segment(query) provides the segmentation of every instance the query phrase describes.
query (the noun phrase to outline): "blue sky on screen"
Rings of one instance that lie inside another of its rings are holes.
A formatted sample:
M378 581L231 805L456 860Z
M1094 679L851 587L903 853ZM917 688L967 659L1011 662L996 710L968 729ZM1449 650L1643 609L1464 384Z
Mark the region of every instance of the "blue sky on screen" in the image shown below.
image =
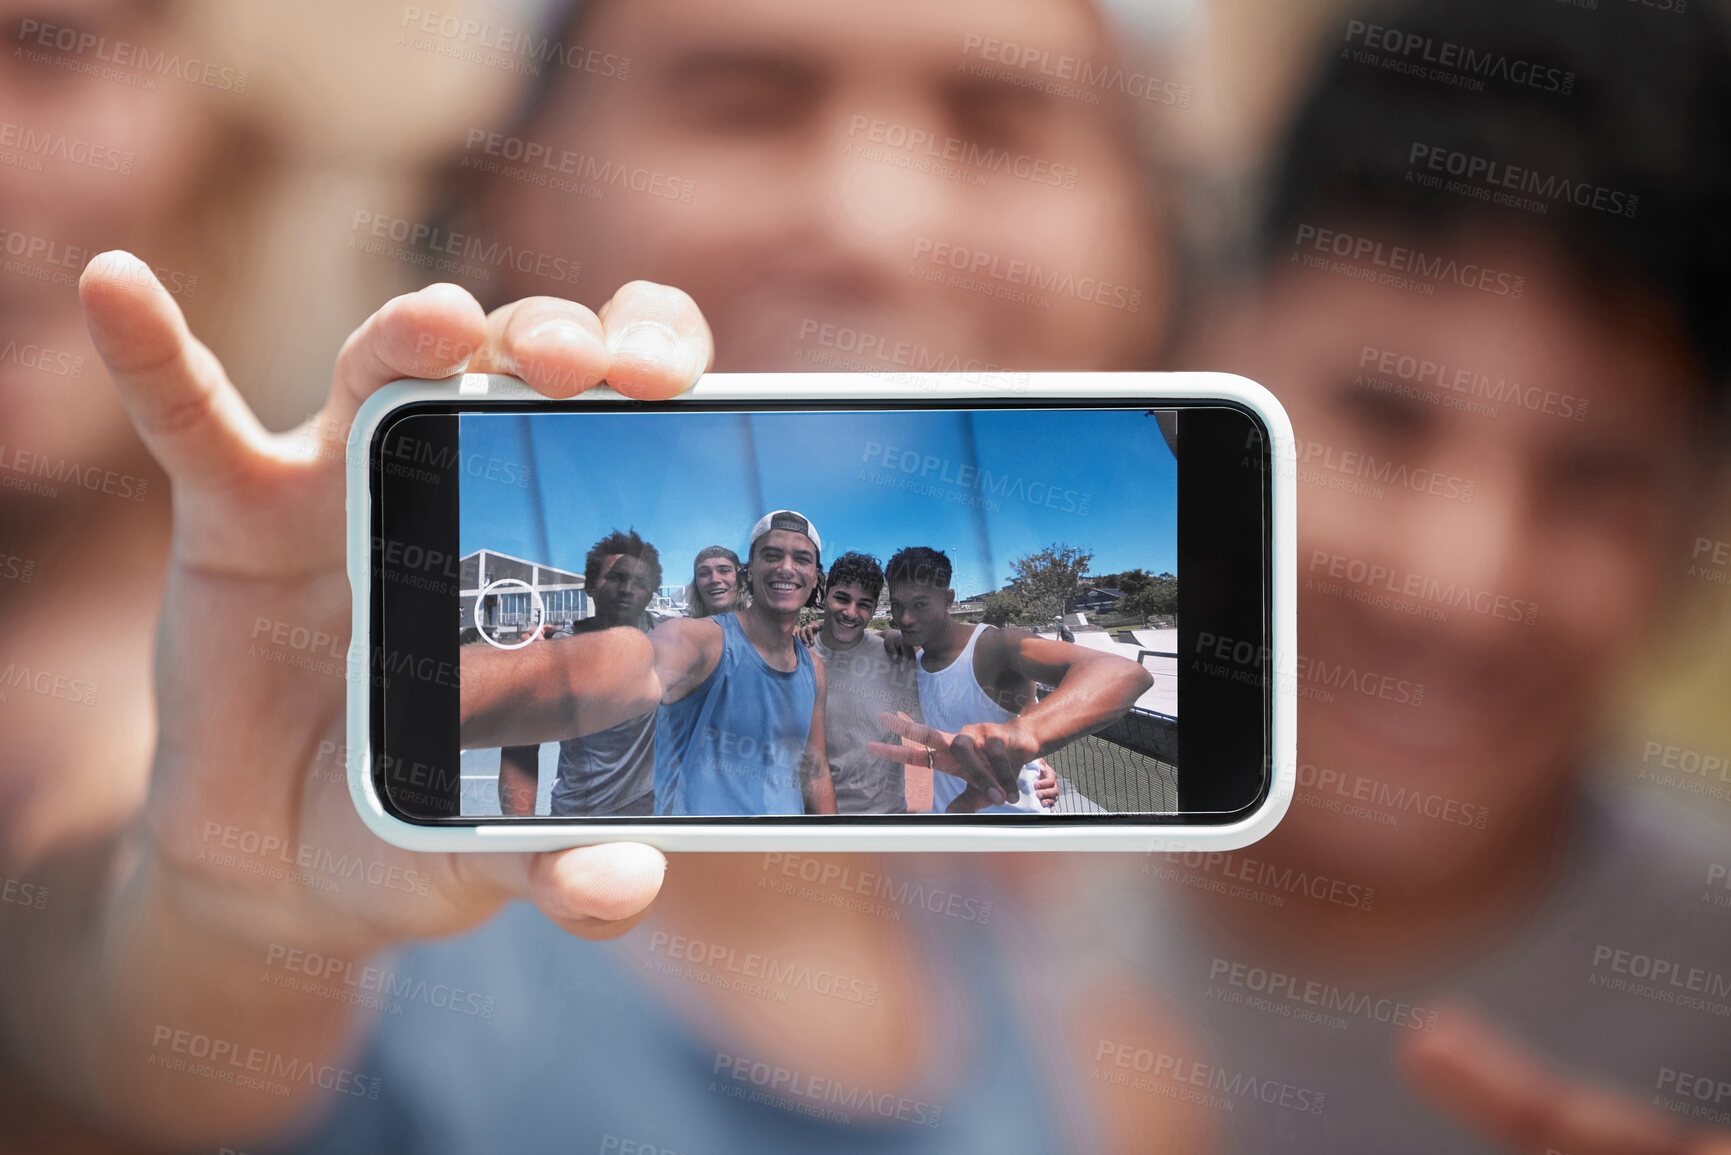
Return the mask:
M925 411L808 413L560 413L468 415L461 418L460 552L486 548L580 573L589 546L614 528L635 529L661 552L665 585L686 582L695 552L714 543L744 554L749 527L768 509L793 508L809 516L824 539L824 564L851 549L883 559L906 545L929 545L950 555L959 596L988 591L1007 583L1011 561L1055 542L1091 551L1096 575L1135 568L1176 573L1176 464L1153 418L1143 410ZM517 473L500 464L529 465L528 486L510 484Z

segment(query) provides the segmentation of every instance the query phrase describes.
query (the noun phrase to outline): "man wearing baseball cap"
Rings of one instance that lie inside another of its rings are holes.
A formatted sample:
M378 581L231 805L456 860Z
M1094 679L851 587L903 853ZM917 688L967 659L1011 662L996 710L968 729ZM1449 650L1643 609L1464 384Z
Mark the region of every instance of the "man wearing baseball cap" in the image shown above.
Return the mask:
M821 537L808 518L785 508L763 516L751 530L744 580L752 599L747 609L703 619L671 619L651 633L662 694L655 735L655 813L669 815L835 814L834 791L825 754L822 704L826 695L824 667L794 635L800 610L821 597Z

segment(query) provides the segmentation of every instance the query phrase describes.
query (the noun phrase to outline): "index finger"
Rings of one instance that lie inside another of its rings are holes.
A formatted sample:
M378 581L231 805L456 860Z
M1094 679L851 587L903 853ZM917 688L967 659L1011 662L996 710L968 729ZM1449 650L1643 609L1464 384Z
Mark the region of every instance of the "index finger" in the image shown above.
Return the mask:
M936 762L939 756L933 748L919 744L892 744L868 740L867 750L872 756L907 765L923 766L927 764L928 754ZM934 769L948 773L951 762L946 757L944 766L934 765Z
M928 725L914 720L905 713L882 711L879 716L880 723L904 739L940 750L947 748L951 743L953 736Z
M1465 1008L1453 1007L1440 1011L1434 1032L1417 1034L1405 1042L1400 1056L1407 1078L1424 1097L1485 1134L1519 1150L1542 1155L1551 1149L1576 1155L1679 1155L1684 1149L1681 1134L1656 1113L1615 1093L1554 1075L1525 1050Z
M211 351L193 336L178 305L141 259L116 249L93 257L80 277L79 292L89 331L143 442L177 486L220 491L248 469L269 439Z

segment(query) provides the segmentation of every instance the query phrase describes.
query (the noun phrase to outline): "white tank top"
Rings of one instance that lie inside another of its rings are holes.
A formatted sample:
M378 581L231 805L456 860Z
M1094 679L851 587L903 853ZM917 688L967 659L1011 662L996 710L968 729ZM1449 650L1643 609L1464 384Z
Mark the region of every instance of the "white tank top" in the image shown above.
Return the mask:
M916 664L920 708L926 724L952 734L969 724L1005 722L1016 716L988 696L980 686L974 672L975 647L985 627L975 625L962 651L947 667L935 672L926 671L922 662ZM983 807L981 813L1047 813L1033 792L1040 768L1031 762L1024 766L1018 776L1020 795L1005 805ZM938 771L933 776L933 812L941 813L967 788L964 779Z

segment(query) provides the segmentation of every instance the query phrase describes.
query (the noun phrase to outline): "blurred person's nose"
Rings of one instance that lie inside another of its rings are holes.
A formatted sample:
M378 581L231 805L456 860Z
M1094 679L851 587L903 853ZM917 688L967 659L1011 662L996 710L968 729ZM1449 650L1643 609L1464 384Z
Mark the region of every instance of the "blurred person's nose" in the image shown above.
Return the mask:
M1442 632L1463 643L1496 644L1511 639L1511 614L1494 612L1497 607L1535 601L1533 558L1541 546L1529 482L1514 463L1486 454L1473 462L1475 490L1471 502L1438 500L1428 495L1417 495L1384 523L1383 532L1392 533L1398 546L1393 552L1396 588L1420 597L1454 602L1456 611L1436 623Z
M943 209L944 185L928 171L932 156L944 139L943 117L937 109L904 95L879 94L874 98L854 97L839 94L815 145L808 171L811 186L807 200L817 217L815 231L824 246L856 265L873 267L895 277L905 276L915 238L931 232Z

